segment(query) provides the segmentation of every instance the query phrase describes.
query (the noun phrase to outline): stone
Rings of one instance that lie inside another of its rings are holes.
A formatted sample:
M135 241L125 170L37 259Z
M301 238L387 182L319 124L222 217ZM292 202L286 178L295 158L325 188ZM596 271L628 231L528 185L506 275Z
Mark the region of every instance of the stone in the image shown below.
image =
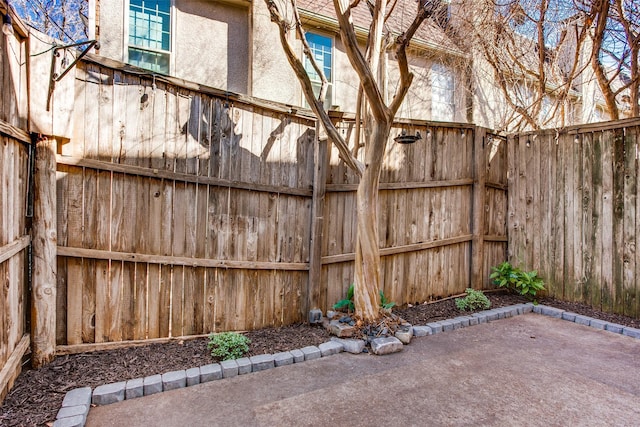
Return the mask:
M298 349L295 349L290 351L291 355L292 353L294 363L300 363L305 361L305 355L302 351Z
M495 310L488 310L484 312L486 314L486 318L487 322L494 321L498 320L500 317L499 313Z
M222 367L217 363L213 363L215 364L211 364L205 365L200 367L200 383L204 383L210 381L222 379L223 377Z
M343 351L345 347L341 343L334 341L327 342L321 343L318 347L321 353L321 356L324 357L339 353Z
M331 340L340 343L343 347L344 351L353 354L358 354L362 353L366 343L364 340L352 339L343 339L335 337L332 337Z
M525 303L523 307L523 314L532 313L535 305L533 303L529 302L530 303Z
M223 378L228 378L236 376L239 374L238 366L235 360L225 360L227 361L223 361L220 363L222 370Z
M376 338L371 341L371 349L374 354L379 355L383 355L390 354L402 351L403 347L402 342L398 338L392 337L384 337L382 338Z
M443 328L441 324L438 322L430 322L432 323L427 323L426 326L430 328L432 332L432 334L435 334L443 332Z
M319 348L315 346L308 346L301 349L304 355L304 359L305 361L317 359L321 358L321 352Z
M328 319L333 319L333 318L338 312L332 310L328 310L326 315Z
M92 391L91 387L83 387L74 389L66 393L62 403L62 407L75 406L84 405L88 407L91 403Z
M144 396L144 378L137 378L135 379L127 380L125 388L125 399L127 400L142 397Z
M452 320L458 321L460 325L460 327L466 327L470 326L469 323L469 319L465 316L460 316L455 318Z
M252 363L250 359L246 357L242 358L235 359L235 360L238 366L238 375L242 375L247 374L252 372Z
M395 333L395 337L399 339L403 344L408 345L410 342L413 336L413 327L409 326L410 327L402 327L398 329Z
M577 314L578 313L569 312L566 312L562 313L562 319L565 320L573 322L575 322L575 321Z
M186 370L186 383L188 387L191 386L196 385L200 383L200 368L198 367L194 367L196 368L191 368Z
M553 307L543 305L539 305L541 314L555 318L561 318L564 311L560 309Z
M88 411L88 407L84 405L79 405L75 406L61 407L56 416L56 419L67 418L71 417L80 416L86 418Z
M591 319L590 317L582 315L577 314L575 317L574 322L577 324L588 326L590 325Z
M313 325L318 324L322 322L322 311L319 309L313 309L309 311L309 323Z
M125 400L125 390L126 382L122 382L112 383L99 386L94 390L92 397L92 403L96 405L106 405L116 403Z
M143 381L144 395L146 396L158 393L163 391L162 375L158 374L146 377L145 377Z
M52 427L84 427L87 418L79 415L78 416L68 417L58 419L54 422Z
M422 337L426 336L434 334L433 333L432 329L428 326L413 326L413 330L414 336L418 337Z
M352 318L349 316L342 316L339 320L340 323L348 323L352 322Z
M640 339L640 329L628 327L624 327L623 331L622 332L623 335L631 337Z
M294 357L291 352L282 352L274 354L274 362L276 367L284 366L289 365L294 363Z
M455 330L454 323L452 320L443 320L439 322L442 326L442 331L445 332L449 332ZM458 322L458 328L460 327Z
M256 372L265 370L270 369L275 367L275 360L273 355L269 354L261 354L263 355L258 355L250 357L251 365L252 363L252 372Z
M355 333L355 327L350 325L347 323L342 323L336 320L332 320L330 324L329 333L340 338L348 338L352 337Z
M624 327L623 325L611 323L607 323L605 328L606 328L607 331L610 331L614 333L622 334Z
M589 326L595 329L604 330L605 330L608 323L608 322L598 319L594 319L592 318Z
M486 311L480 311L482 312L475 313L470 316L473 317L477 319L477 323L480 324L489 322L488 321L488 317L486 313Z
M186 387L186 374L185 370L181 370L177 371L173 371L163 374L162 375L163 388L165 392L166 391L182 388Z

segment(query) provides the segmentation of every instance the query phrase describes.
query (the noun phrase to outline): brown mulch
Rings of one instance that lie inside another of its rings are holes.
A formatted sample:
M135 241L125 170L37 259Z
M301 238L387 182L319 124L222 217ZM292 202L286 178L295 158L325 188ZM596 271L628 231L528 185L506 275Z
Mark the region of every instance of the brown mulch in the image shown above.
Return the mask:
M207 339L197 339L180 342L174 342L57 357L51 364L39 370L32 370L26 366L0 408L0 426L41 426L52 425L65 393L74 388L86 386L94 387L103 384L204 365L213 361L207 349ZM251 342L249 355L275 353L323 343L329 339L329 335L323 328L301 324L285 327L264 329L245 333ZM452 298L435 302L394 309L393 313L416 325L454 317L461 315ZM543 298L540 303L619 324L640 328L640 320L619 315L603 313L584 305ZM501 293L486 293L495 308L525 302L524 298L516 295Z

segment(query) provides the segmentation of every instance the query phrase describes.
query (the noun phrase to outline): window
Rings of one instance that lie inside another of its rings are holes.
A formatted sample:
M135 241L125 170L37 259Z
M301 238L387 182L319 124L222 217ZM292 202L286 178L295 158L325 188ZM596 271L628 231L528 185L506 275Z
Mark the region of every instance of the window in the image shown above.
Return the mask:
M449 68L441 64L434 64L431 69L430 77L432 90L431 109L432 120L443 121L454 121L454 78Z
M128 62L139 67L162 73L169 73L171 42L170 30L171 26L171 0L129 0L129 17Z
M321 67L329 83L326 95L324 105L327 110L332 106L332 58L333 42L331 38L312 33L306 32L306 38L312 54L319 67ZM319 75L317 74L308 58L305 55L304 62L305 69L310 78L314 91L315 96L318 96L321 86L321 80ZM305 104L308 108L308 104L305 101Z

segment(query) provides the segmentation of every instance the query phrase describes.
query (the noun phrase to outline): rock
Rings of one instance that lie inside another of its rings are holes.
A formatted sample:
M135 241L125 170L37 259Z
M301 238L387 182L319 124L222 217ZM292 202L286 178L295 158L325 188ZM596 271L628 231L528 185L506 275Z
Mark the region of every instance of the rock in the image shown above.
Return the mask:
M209 382L209 381L218 380L223 378L223 373L220 364L216 363L207 365L200 367L200 383Z
M268 354L263 354L261 355L251 356L250 359L252 366L252 372L256 372L265 370L270 369L275 367L275 359L274 355Z
M63 400L62 406L65 407L69 406L73 406L84 405L88 407L91 403L92 393L91 387L83 387L81 388L77 388L67 392Z
M330 324L329 333L340 338L348 338L354 336L355 332L355 327L341 322L333 320Z
M342 316L339 320L340 323L348 323L352 321L352 318L349 316Z
M319 309L313 309L309 311L309 323L313 325L318 324L322 322L322 311Z
M301 349L300 349L304 355L304 359L305 361L317 359L321 358L321 352L319 348L315 346L308 346Z
M142 397L144 396L144 378L138 378L136 379L131 379L126 382L125 391L125 399L130 399Z
M376 338L371 341L371 349L374 354L379 355L384 355L402 351L403 347L402 342L398 338L394 337L386 337L382 338Z
M328 310L326 316L329 319L333 319L337 314L337 312L332 310Z
M125 399L125 390L126 382L124 381L122 382L114 383L98 386L94 391L92 397L92 403L96 405L106 405L122 401Z
M186 387L186 370L180 370L178 371L174 371L163 374L162 373L163 390L166 391L182 388Z
M367 341L362 340L352 339L345 339L334 337L330 340L341 343L343 347L345 352L354 354L358 354L362 353Z
M402 327L398 329L395 333L395 337L399 339L403 344L408 345L410 342L413 336L413 329L410 325L409 327Z
M433 333L430 327L428 326L413 326L414 336L419 337L427 336L432 334Z

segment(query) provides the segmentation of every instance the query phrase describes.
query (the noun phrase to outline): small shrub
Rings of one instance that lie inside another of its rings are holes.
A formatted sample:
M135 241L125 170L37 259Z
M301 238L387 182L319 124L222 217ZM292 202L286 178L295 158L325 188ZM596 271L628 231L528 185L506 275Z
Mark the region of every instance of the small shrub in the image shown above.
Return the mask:
M527 272L517 267L513 267L508 261L492 268L492 273L490 277L496 285L509 289L531 299L535 299L537 292L545 290L543 280L537 276L537 271L533 271Z
M380 306L385 310L390 310L395 306L395 302L392 302L388 301L384 294L382 290L379 291L380 301Z
M248 345L251 341L243 335L233 332L224 332L222 333L209 335L209 342L207 346L211 353L212 357L224 360L238 359L249 351Z
M456 298L455 303L457 308L462 311L471 311L481 309L486 309L490 307L491 303L482 291L477 291L467 287L466 292L466 297L462 298Z
M335 304L334 304L333 308L338 310L346 308L348 312L353 312L355 309L353 298L354 298L354 284L351 284L347 292L347 298L340 300Z
M355 311L355 307L353 299L354 297L354 284L351 284L348 289L346 298L338 301L337 303L333 305L333 308L338 310L346 308L349 313ZM395 306L395 302L389 302L384 295L382 290L379 291L380 301L380 307L385 310L391 310Z

